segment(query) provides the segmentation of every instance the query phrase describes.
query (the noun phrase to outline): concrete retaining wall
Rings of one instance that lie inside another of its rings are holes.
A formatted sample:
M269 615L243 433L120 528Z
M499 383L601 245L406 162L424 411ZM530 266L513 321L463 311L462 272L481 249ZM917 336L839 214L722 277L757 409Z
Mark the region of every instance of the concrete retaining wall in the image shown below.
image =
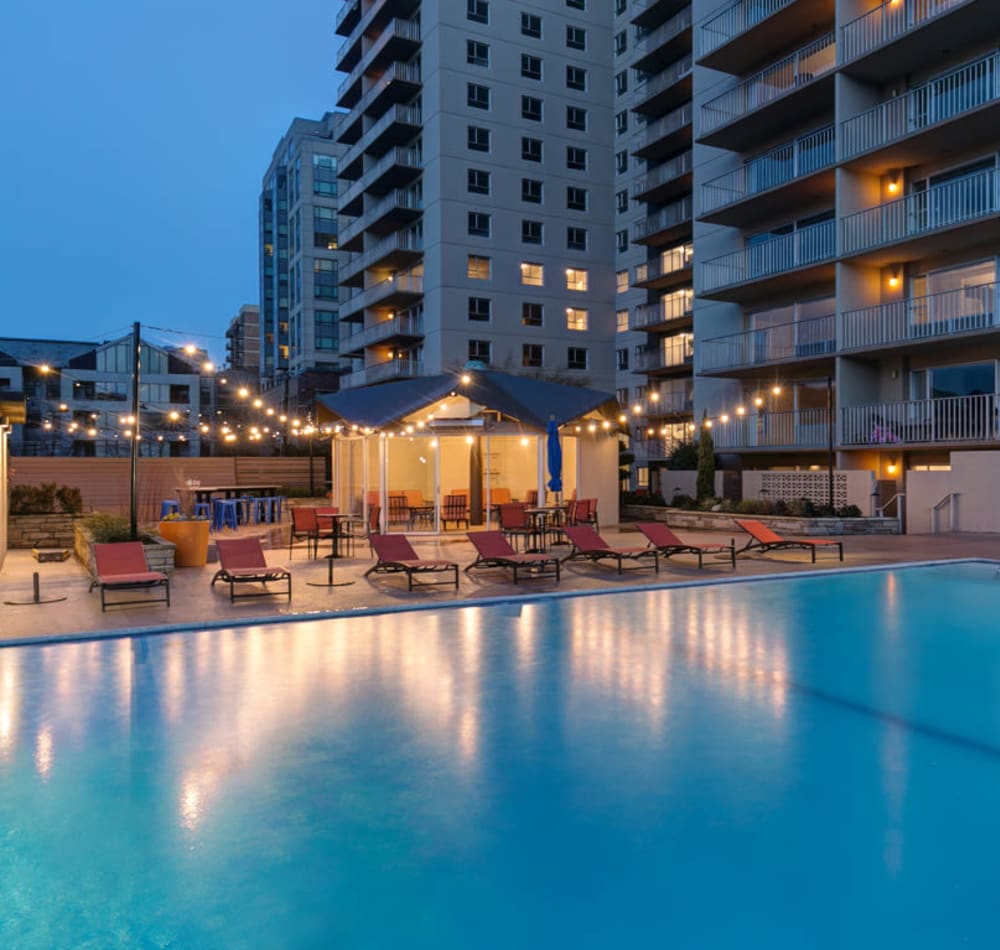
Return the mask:
M72 548L74 543L74 516L60 513L54 514L11 515L8 522L8 546L12 549L51 548Z

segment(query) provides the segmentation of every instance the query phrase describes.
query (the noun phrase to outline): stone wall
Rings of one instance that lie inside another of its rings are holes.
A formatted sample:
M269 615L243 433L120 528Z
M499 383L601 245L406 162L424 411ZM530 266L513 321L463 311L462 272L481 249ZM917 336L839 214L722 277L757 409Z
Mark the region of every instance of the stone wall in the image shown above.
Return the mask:
M626 506L623 510L623 528L627 527L625 519L636 521L664 521L672 527L696 530L741 532L735 519L748 519L761 521L781 536L826 536L872 534L884 535L899 534L899 521L893 518L813 518L715 512L689 511L658 506Z
M158 571L169 575L173 573L175 565L175 544L159 537L143 545L149 571ZM93 552L93 542L90 533L81 525L75 524L72 542L73 550L78 560L85 566L89 573L93 575L95 571Z
M8 520L8 545L10 549L53 548L71 548L74 543L74 516L60 513L53 514L11 515Z

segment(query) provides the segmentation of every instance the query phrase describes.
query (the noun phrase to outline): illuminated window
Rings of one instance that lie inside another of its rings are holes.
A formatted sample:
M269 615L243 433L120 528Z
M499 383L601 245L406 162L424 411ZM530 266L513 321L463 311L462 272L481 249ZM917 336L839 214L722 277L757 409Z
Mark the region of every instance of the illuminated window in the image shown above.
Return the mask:
M541 263L525 262L521 262L520 267L522 285L539 286L544 286L544 267Z
M616 332L625 332L628 330L629 316L629 312L627 308L616 311Z
M566 308L566 326L568 330L575 331L586 331L588 328L588 312L586 309L572 308Z
M566 268L566 289L576 291L588 291L588 271L585 269L580 269Z
M477 255L468 255L468 264L467 275L470 279L485 280L491 279L491 258Z
M628 270L623 270L616 272L616 293L624 293L628 291L629 287L628 274Z

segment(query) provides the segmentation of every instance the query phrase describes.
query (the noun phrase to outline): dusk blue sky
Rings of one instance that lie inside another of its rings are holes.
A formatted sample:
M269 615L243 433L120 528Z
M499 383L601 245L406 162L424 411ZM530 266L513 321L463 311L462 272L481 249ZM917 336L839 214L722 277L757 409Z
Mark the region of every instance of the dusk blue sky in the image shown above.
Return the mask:
M257 303L257 206L260 183L277 142L295 115L317 118L333 106L338 77L332 65L339 38L333 33L339 0L286 0L279 4L242 0L93 0L87 3L4 0L0 31L0 99L3 127L0 176L4 182L0 257L1 331L5 335L100 340L127 330L133 322L183 331L182 335L143 333L162 342L185 342L188 334L220 360L224 354L224 329L242 303Z

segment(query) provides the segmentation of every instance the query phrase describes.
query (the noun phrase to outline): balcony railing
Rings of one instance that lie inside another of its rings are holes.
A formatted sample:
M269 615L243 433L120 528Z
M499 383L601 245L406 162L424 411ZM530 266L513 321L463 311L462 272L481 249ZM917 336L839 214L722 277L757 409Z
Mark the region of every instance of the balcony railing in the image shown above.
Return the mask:
M363 94L359 102L352 108L354 113L366 111L374 100L378 98L391 83L396 81L419 85L422 81L420 64L415 62L411 63L396 62L390 65L374 84Z
M357 350L383 342L388 339L400 336L421 336L423 332L423 320L421 316L400 315L378 323L365 329L353 334L341 341L341 351ZM419 282L422 289L422 278L418 278L407 275L411 281ZM415 292L420 292L418 288Z
M842 156L846 159L877 149L992 102L1000 101L1000 54L994 52L942 76L929 81L841 123Z
M656 259L637 265L634 269L634 283L641 283L653 280L686 270L692 266L693 256L693 244L687 243L661 252Z
M347 149L340 161L340 168L345 167L356 161L360 156L370 148L373 142L383 134L392 124L419 126L422 120L420 105L395 105L384 114L363 134L359 140Z
M702 372L719 371L766 364L777 361L811 358L833 354L835 350L835 314L777 325L703 340L698 347Z
M882 4L844 25L841 29L840 61L846 63L873 51L956 7L965 4L968 0L886 0Z
M647 125L641 132L636 135L633 145L633 151L637 153L652 146L656 142L692 123L693 113L691 103L687 103L683 106L674 110L661 118Z
M712 430L714 446L718 450L733 450L763 448L825 448L828 443L829 412L825 409L808 409L802 410L764 411L730 417L727 422L719 422Z
M348 244L351 240L392 209L396 208L414 211L420 211L422 207L422 199L407 189L395 189L347 224L340 227L340 243L342 247Z
M916 341L949 337L953 334L993 329L999 325L997 310L998 283L984 283L946 292L888 302L877 306L848 311L842 314L842 350L849 350L880 347Z
M340 389L347 389L395 379L418 377L423 375L423 361L404 359L394 359L387 361L367 366L360 370L342 376L340 380Z
M995 443L1000 441L996 411L997 407L997 394L982 394L862 405L842 408L842 444L880 446L937 443Z
M362 255L355 255L345 264L341 265L341 282L371 267L394 251L412 252L417 255L423 251L423 243L421 238L407 231L401 231L392 234L380 241Z
M701 134L707 134L754 111L831 70L836 64L836 56L834 34L830 33L816 40L784 59L751 76L733 88L703 105L701 115Z
M702 215L718 209L811 174L835 164L835 127L831 124L748 159L740 168L704 183L701 190Z
M632 198L637 200L639 195L647 193L658 187L678 178L691 173L693 168L693 155L692 151L686 151L667 162L651 170L644 176L635 181L632 188Z
M693 313L693 304L694 294L690 287L665 295L654 303L642 304L636 306L630 317L629 330L644 330L649 327L667 323L677 320L685 320L690 318Z
M847 216L842 219L843 235L843 254L851 254L902 241L943 229L989 217L997 213L997 172L990 169L938 184L895 200Z
M646 101L664 92L692 72L693 63L691 55L686 55L673 63L662 71L654 75L643 84L638 85L636 91L636 98L638 102Z
M340 311L342 319L364 308L377 306L380 301L397 294L419 295L423 293L423 277L407 274L391 276L369 287L362 292L351 297L341 303Z
M687 366L692 364L694 349L692 335L686 334L681 336L664 339L659 346L653 346L637 349L635 356L635 370L639 372L652 372L658 370Z
M638 220L634 226L634 241L640 242L655 234L680 225L691 220L693 211L693 203L690 196L686 196L681 200L666 206L647 218Z
M702 292L708 293L724 287L753 281L830 260L835 256L836 222L832 219L800 228L786 235L781 235L705 262L702 266Z
M421 40L420 21L394 19L377 38L372 45L363 55L358 63L341 83L336 91L338 102L352 86L357 83L371 64L391 41L395 39L403 39L417 42ZM349 45L350 39L341 45Z
M649 33L636 40L634 47L634 59L639 60L653 52L686 30L691 28L692 22L692 7L688 6Z
M705 56L736 38L779 10L791 5L796 0L739 0L701 24L697 32L696 45L698 59Z
M420 150L412 148L397 147L392 149L383 156L358 179L351 184L342 194L340 203L342 207L346 206L366 190L390 168L395 165L416 169L422 168L422 156Z

